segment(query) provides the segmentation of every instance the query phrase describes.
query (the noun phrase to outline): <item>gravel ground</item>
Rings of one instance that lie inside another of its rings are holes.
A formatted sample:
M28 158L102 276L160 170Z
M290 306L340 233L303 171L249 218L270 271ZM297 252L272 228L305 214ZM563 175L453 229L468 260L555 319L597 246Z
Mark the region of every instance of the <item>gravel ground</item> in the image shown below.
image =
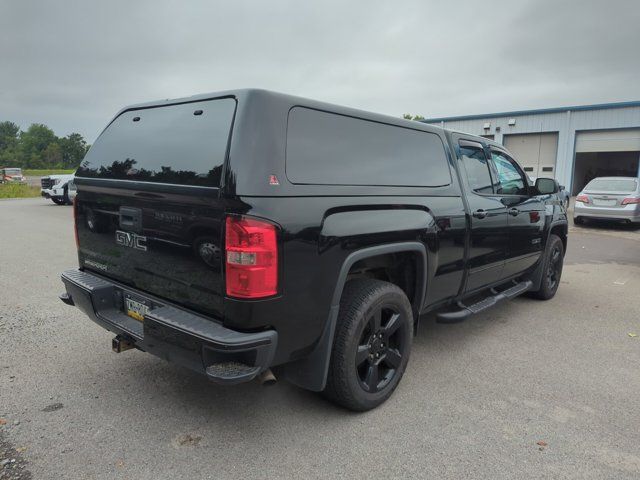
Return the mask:
M0 478L89 479L242 478L469 478L478 479L521 478L640 479L640 233L634 229L573 228L561 288L553 301L541 302L522 297L457 325L440 325L427 318L416 338L409 368L395 395L382 407L361 415L338 409L317 396L282 382L271 388L252 383L230 388L216 387L197 375L136 350L116 355L110 351L111 335L56 298L63 288L58 273L76 264L70 207L61 207L42 199L0 201L0 243L4 257L0 269L0 423L0 461L17 460L1 469Z
M0 430L0 480L30 480L32 477L30 472L26 468L26 463L23 457L22 453L26 451L26 447L16 447L7 441ZM4 418L0 423L1 425L4 421Z

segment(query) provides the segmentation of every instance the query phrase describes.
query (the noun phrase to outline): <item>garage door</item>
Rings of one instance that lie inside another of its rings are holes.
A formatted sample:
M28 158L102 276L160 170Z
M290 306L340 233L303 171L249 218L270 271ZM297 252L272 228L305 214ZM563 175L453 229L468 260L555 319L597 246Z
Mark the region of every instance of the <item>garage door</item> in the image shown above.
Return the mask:
M576 153L593 152L610 152L633 151L640 151L640 129L630 129L628 130L616 130L588 132L578 132L576 136Z
M572 194L576 194L593 178L604 176L637 176L639 172L640 146L640 129L627 129L623 130L616 130L577 132L576 137L576 151L573 176Z
M555 178L555 171L557 154L558 136L557 132L550 133L509 135L505 135L503 143L508 150L512 153L528 175L533 178L544 177Z

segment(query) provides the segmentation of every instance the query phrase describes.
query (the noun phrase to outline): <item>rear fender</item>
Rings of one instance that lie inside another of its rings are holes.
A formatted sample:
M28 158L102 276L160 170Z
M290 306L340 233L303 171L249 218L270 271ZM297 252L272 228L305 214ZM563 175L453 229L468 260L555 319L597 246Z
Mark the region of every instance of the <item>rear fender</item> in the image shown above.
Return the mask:
M415 252L418 258L416 274L416 298L414 302L414 311L419 312L425 297L428 261L425 246L419 242L401 242L364 248L351 253L342 264L337 280L332 298L331 306L324 330L315 348L308 357L284 366L284 377L289 381L303 388L314 391L321 391L325 388L339 309L340 299L351 267L358 261L368 258L386 254L404 252Z

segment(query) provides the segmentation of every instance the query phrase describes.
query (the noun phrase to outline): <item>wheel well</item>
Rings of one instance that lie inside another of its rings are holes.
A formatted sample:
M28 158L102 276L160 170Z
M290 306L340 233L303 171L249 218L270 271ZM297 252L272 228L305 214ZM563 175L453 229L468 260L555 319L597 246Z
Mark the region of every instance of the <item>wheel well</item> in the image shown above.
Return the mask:
M561 225L556 225L551 228L550 234L554 234L558 236L562 240L563 244L563 249L566 254L567 246L567 235L568 225L564 224L559 224Z
M373 278L393 283L403 290L412 305L415 315L418 308L416 301L418 297L417 286L417 255L415 252L407 251L374 256L359 260L352 265L347 276L347 281L356 278Z

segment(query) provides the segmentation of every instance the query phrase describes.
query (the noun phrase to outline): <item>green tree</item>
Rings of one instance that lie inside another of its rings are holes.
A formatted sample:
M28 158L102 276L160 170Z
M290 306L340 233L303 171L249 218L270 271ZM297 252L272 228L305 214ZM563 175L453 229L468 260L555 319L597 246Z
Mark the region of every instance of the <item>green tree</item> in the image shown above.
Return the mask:
M21 131L18 125L10 121L1 121L0 126L0 166L13 166L25 168L77 168L90 147L80 133L72 133L62 138L58 138L50 128L43 124L33 124L25 131Z
M44 153L51 144L57 144L58 139L54 132L48 126L41 124L33 124L25 131L20 133L19 138L19 160L22 167L39 168L49 168L49 160L58 157L54 150L56 149L49 150L46 159Z
M75 168L79 166L88 149L88 146L84 138L78 133L72 133L58 141L61 148L63 168Z
M54 142L55 143L50 143L42 153L41 159L44 168L49 168L54 169L63 167L63 161L62 148L58 143Z
M420 121L425 120L425 117L421 115L417 115L405 114L404 113L403 118L409 120Z
M0 166L18 166L17 150L19 137L18 135L20 130L18 125L9 121L0 122Z
M0 152L10 149L15 149L18 143L18 136L20 129L18 125L12 122L8 121L0 122Z

